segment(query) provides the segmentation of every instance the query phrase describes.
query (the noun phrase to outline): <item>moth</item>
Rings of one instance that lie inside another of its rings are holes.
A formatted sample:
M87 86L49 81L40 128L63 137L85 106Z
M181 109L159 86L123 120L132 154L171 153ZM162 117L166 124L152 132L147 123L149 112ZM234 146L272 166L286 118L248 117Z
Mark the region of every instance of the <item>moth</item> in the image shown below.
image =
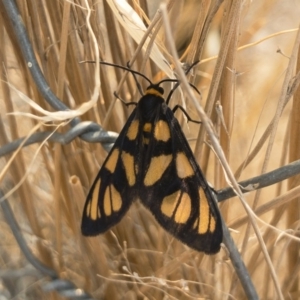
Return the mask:
M174 115L177 105L172 111L163 97L164 90L160 85L163 81L157 84L153 84L149 81L150 85L135 107L123 128L94 181L87 197L83 211L81 231L84 236L93 236L105 232L120 221L128 210L133 202L139 199L144 206L149 209L159 224L176 238L193 249L210 254L219 252L223 234L220 213L214 198L213 192L195 159L192 151L177 120Z

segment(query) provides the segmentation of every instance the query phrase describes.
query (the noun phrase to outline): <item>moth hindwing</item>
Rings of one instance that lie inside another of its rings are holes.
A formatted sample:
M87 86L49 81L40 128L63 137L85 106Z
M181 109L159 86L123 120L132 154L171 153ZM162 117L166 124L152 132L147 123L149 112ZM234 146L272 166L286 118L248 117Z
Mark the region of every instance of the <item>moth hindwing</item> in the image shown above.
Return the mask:
M83 213L82 224L82 233L90 237L104 232L120 221L134 200L139 199L151 212L162 227L191 248L210 254L218 252L222 241L222 228L220 214L214 199L213 193L196 161L178 122L172 111L162 97L163 89L156 85L150 85L145 94L137 104L121 132L97 176L88 194Z

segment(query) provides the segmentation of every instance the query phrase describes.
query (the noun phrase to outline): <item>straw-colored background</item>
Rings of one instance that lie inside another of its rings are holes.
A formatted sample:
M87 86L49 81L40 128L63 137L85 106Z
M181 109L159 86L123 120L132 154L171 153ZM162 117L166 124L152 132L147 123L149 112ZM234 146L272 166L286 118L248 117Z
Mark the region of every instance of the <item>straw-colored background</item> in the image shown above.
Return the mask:
M9 166L1 178L1 187L8 193L22 180L22 185L8 198L22 231L34 254L63 278L70 280L78 287L84 289L98 299L243 299L245 296L224 247L218 255L208 256L189 249L166 233L140 203L135 203L121 222L110 231L96 238L82 238L80 231L81 213L88 190L107 154L100 144L89 144L78 138L66 146L48 142L24 147L8 166L11 154L0 159L1 167ZM217 1L170 1L172 30L177 50L183 61L201 60L191 79L202 93L202 99L195 94L204 108L212 100L213 111L210 117L220 135L220 142L232 170L239 180L251 178L284 165L299 158L299 95L291 99L272 128L271 152L267 154L269 136L263 138L264 143L247 166L240 168L262 137L281 105L280 101L287 92L283 85L287 70L291 71L288 66L295 42L300 18L300 3L296 1L239 1L225 0L212 17L212 22L207 33L202 28L209 18L210 6L216 5ZM17 2L35 52L45 77L55 94L73 110L91 99L95 86L95 65L78 63L84 60L96 60L91 32L87 27L87 9L85 1L21 1ZM238 221L247 214L239 200L235 197L221 205L221 210L261 299L300 299L299 274L299 243L283 233L296 236L299 222L299 207L297 198L282 206L270 207L267 213L259 216L263 222L256 220L267 247L281 292L276 291L270 270L253 230L246 231L246 223ZM7 81L45 109L53 111L40 95L27 69L11 28L1 7L0 31L1 85L1 145L29 134L38 121L22 116L8 116L7 112L18 111L41 115L29 107L14 90L8 88ZM13 299L61 299L56 293L43 293L40 287L50 279L33 272L20 250L1 214L0 237L0 262L3 293L10 294ZM135 27L125 14L119 14L128 23L128 28L123 28L106 1L87 1L91 10L91 27L97 39L101 59L123 65L132 58L137 46L128 33L129 26ZM81 116L81 120L89 120L102 125L105 130L119 132L131 110L117 101L114 105L114 93L124 73L121 69L101 66L101 93L96 105ZM207 144L198 144L196 157L208 179L218 189L228 186L221 168ZM261 206L299 184L298 177L246 195L247 204ZM165 75L144 53L140 52L133 68L157 81ZM145 15L144 24L152 19L159 5L160 1L150 1L148 9L145 1L129 1L141 18ZM121 97L129 101L137 101L139 97L133 80L129 75L119 91ZM200 126L186 121L178 114L187 137L194 150ZM155 40L166 59L173 64L169 46L161 23L161 28ZM42 125L38 130L56 130L67 133L69 125L57 127L58 121ZM219 53L226 61L220 71L222 75L216 85L217 57ZM227 134L216 112L216 100L222 105ZM191 101L186 99L187 111L193 119L200 119ZM183 102L178 91L171 102L171 106ZM206 42L195 44L200 34L204 35ZM193 57L193 47L201 57ZM235 25L228 30L231 21ZM193 33L195 40L190 44Z

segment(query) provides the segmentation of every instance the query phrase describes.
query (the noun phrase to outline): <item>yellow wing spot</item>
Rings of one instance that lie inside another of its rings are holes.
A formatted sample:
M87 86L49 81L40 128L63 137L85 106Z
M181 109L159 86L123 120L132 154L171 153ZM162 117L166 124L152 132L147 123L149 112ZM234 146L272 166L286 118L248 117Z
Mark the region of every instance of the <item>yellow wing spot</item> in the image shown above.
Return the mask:
M149 138L144 138L143 136L143 144L148 145L150 140Z
M124 151L123 151L121 155L124 167L125 167L126 177L129 185L132 186L135 184L136 180L135 170L134 163L134 157L130 154Z
M168 155L163 155L157 156L152 158L145 177L144 179L144 183L146 186L150 186L157 182L161 177L169 165L172 159L172 155Z
M110 155L104 167L112 173L114 173L119 156L119 149L114 149L112 153Z
M189 219L191 211L191 200L188 194L186 193L182 193L180 201L178 206L176 210L174 218L175 222L180 223L187 223L185 222Z
M194 223L193 225L193 229L197 229L198 225L199 219L197 218Z
M106 216L110 216L112 212L111 201L110 185L109 187L108 185L105 191L103 205L104 212Z
M152 124L150 123L145 123L143 127L143 133L145 133L145 135L143 135L143 144L148 145L150 140L149 137L149 133L151 132L152 128Z
M203 189L201 187L199 190L200 203L199 206L199 221L200 219L198 230L199 234L204 234L208 231L209 227L210 214L209 209L208 201L205 194Z
M87 211L88 217L92 219L92 220L96 220L101 217L99 208L98 203L99 191L101 180L99 179L94 187L91 199L87 207Z
M170 133L170 129L168 123L162 120L160 120L156 123L154 131L154 135L156 139L156 140L160 141L164 141L164 142L168 141L171 137Z
M178 177L183 179L187 177L192 176L194 175L194 171L185 153L181 152L178 152L176 158L176 165L177 173Z
M152 124L150 123L145 123L143 129L144 132L151 132L152 128Z
M137 136L138 132L139 122L138 120L134 120L130 125L128 130L127 133L127 138L130 140L135 140Z
M186 223L190 215L191 211L191 200L188 194L186 193L182 193L180 189L174 193L164 198L161 205L161 211L167 216L171 218L172 216L174 217L174 221L178 223Z
M109 216L113 213L111 212L116 212L120 210L122 203L121 195L120 194L115 188L112 184L111 185L107 187L104 196L104 200L103 205L104 203L103 209L104 207L104 212L106 216Z
M216 227L216 222L213 216L211 214L210 222L209 231L213 233L215 231Z
M162 202L161 207L161 209L162 213L171 218L173 215L177 205L178 200L180 199L181 191L179 190L174 193L165 197Z
M120 210L122 205L122 199L120 194L115 188L112 184L111 186L111 190L112 202L112 208L114 212L116 212Z

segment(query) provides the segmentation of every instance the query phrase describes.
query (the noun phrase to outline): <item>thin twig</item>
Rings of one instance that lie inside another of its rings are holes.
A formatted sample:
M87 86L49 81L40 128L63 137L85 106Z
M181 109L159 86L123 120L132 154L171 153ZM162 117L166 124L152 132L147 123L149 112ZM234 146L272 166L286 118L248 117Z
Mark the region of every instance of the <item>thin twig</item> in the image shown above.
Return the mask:
M218 142L215 136L209 119L206 115L203 109L197 101L191 91L189 84L186 79L185 75L179 63L179 59L176 50L172 36L168 18L166 10L163 4L159 7L162 11L162 14L164 22L164 27L166 32L166 36L170 46L170 50L173 56L177 72L182 84L182 86L190 99L192 99L195 105L203 123L210 137L213 144L218 155L224 162L224 168L229 178L233 184L237 192L241 198L243 197L241 192L239 188L227 163L221 148L216 146ZM228 238L228 233L227 229L224 230L225 234L223 240L226 245L229 249L235 249L234 254L231 258L237 260L233 264L237 273L238 274L245 292L249 299L258 299L257 293L246 268L240 257L232 239ZM255 229L259 232L258 228ZM224 220L223 223L225 225Z

